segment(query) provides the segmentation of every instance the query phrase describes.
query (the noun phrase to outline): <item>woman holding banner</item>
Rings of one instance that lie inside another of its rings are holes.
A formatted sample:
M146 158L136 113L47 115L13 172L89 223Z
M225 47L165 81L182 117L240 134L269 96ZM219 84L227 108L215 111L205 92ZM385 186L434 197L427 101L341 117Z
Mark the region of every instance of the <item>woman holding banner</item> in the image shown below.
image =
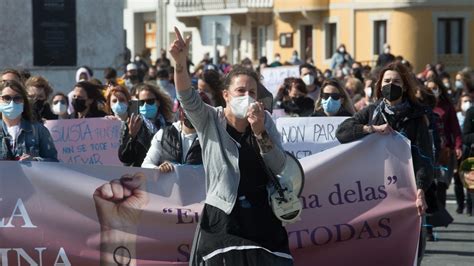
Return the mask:
M280 173L285 166L286 156L280 142L280 137L270 114L264 110L263 104L256 101L261 91L258 91L259 77L253 70L237 66L227 75L224 84L223 96L226 102L226 108L214 107L204 104L197 91L192 89L189 75L186 68L190 39L183 40L180 31L175 27L176 39L171 45L170 52L176 63L175 76L177 94L187 117L196 129L201 142L207 189L205 204L195 236L189 265L292 265L293 261L289 251L288 237L285 229L273 213L268 201L266 187L268 180L263 168L267 167L274 173Z
M396 131L408 138L411 142L411 150L416 181L417 190L416 201L415 205L420 216L424 214L426 209L426 205L424 193L430 186L433 180L433 158L432 143L429 137L428 124L428 119L425 114L424 110L419 104L415 95L416 91L416 82L405 66L399 63L394 62L383 68L379 75L375 90L376 92L377 102L369 106L354 114L354 116L344 121L337 129L336 136L341 143L345 143L360 139L372 133L385 134L389 134ZM419 253L419 262L421 262L424 246L420 246ZM424 242L424 237L420 237L420 244Z
M148 168L157 169L161 172L166 173L174 171L174 164L198 165L202 165L202 155L200 143L195 129L184 113L183 109L178 102L178 108L179 120L170 125L159 130L154 136L151 142L151 145L142 164L142 168ZM205 103L211 105L209 98L201 91L199 95Z
M0 81L0 109L2 121L2 130L0 130L0 160L35 161L52 161L57 162L57 152L50 133L47 128L38 122L33 122L32 113L25 87L15 80L5 81Z

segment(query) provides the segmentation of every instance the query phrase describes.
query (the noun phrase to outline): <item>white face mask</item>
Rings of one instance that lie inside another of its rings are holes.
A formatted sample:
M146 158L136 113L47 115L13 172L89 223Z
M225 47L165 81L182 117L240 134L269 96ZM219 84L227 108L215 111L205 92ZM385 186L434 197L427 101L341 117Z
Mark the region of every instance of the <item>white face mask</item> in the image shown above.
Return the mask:
M370 98L372 95L372 88L368 87L364 89L364 91L367 97Z
M337 50L341 53L345 53L345 48L340 48Z
M434 96L438 98L440 94L440 90L437 88L438 89L433 89L432 91L434 95Z
M313 85L315 79L314 75L310 74L305 74L307 75L304 75L302 79L307 86Z
M350 73L349 72L348 68L344 67L342 70L343 75L346 76Z
M229 104L230 104L231 109L234 116L240 119L242 119L246 118L248 109L252 103L256 102L253 98L248 95L243 95L245 96L232 96L232 97Z
M67 110L67 106L64 104L60 102L57 103L52 106L52 112L56 115L61 115L65 114Z
M462 111L465 112L472 106L472 103L470 102L464 102L461 106Z

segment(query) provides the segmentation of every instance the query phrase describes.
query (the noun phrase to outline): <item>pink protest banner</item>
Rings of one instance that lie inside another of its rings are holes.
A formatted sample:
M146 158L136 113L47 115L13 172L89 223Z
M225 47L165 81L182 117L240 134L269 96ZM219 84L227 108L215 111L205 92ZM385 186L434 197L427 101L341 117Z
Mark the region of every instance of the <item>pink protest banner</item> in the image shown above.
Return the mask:
M132 241L126 243L134 246L139 265L187 265L195 228L197 224L205 195L205 187L202 167L178 166L173 174L160 175L156 170L108 166L88 166L71 164L34 162L30 163L0 162L0 218L0 254L2 265L19 265L20 261L35 265L99 265L101 247L116 243L108 243L104 235L106 221L134 228ZM374 135L357 142L340 146L303 159L302 163L306 174L306 184L302 196L304 207L302 220L287 227L292 252L296 265L347 265L348 258L353 265L412 265L415 257L420 223L415 207L415 188L409 143L399 137ZM137 200L142 204L136 204L132 212L123 212L122 201L105 203L93 196L96 189L109 181L127 174L131 175L142 172L147 181L143 183L144 192Z
M45 125L49 130L53 139L56 148L58 152L58 159L64 163L79 164L122 165L118 157L118 151L120 140L122 122L115 120L110 120L102 118L88 118L86 119L47 120Z
M301 222L295 223L287 228L294 258L298 265L415 265L421 221L415 206L416 188L409 140L395 134L388 136L372 134L359 141L338 146L320 153L301 159L306 177L304 190L302 194L304 209Z

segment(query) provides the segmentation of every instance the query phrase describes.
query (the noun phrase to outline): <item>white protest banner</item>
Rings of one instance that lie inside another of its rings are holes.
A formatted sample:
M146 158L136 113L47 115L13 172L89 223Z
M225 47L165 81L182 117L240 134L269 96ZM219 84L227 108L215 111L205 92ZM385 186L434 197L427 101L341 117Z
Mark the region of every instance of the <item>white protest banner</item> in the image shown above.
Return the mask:
M269 67L265 68L260 72L263 78L262 82L265 87L269 91L275 96L276 96L278 89L283 83L284 79L288 77L300 77L299 70L299 66L282 66L280 67Z
M2 266L19 265L26 261L30 265L98 265L106 247L111 247L110 252L119 247L117 242L108 242L108 239L120 239L121 234L131 234L123 244L136 252L137 265L188 265L195 228L199 220L205 197L205 181L202 167L176 166L174 173L160 175L157 170L128 167L84 165L44 162L24 162L0 161L0 259ZM342 145L301 160L306 177L304 189L301 198L303 205L302 220L287 227L290 248L296 265L347 265L347 258L351 258L351 265L412 265L416 255L420 225L420 220L415 207L415 185L410 146L401 136L373 134L359 141ZM105 201L96 196L96 189L114 179L131 175L144 177L140 185L127 200ZM120 226L120 230L105 231L109 226Z
M116 120L112 120L101 118L89 118L85 119L48 120L45 124L51 134L53 141L58 152L58 159L63 162L75 164L88 164L111 165L122 165L118 157L118 151L120 140L121 128L122 122Z
M276 122L277 130L281 133L283 147L285 150L290 152L299 159L312 155L336 146L340 144L335 135L337 128L347 117L279 117Z

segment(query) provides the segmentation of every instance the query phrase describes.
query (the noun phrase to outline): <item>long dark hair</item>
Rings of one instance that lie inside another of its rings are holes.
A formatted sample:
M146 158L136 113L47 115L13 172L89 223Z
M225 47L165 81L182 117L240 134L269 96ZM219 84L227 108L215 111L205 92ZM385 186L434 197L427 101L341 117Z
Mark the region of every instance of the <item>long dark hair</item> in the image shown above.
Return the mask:
M223 87L223 83L219 73L217 71L213 70L206 70L201 74L200 79L204 81L210 87L211 91L211 93L215 102L216 106L225 106L225 101L222 94Z
M425 84L429 83L427 82L432 82L437 86L440 91L439 99L438 102L446 102L451 103L451 101L446 89L440 78L436 77L432 77L428 78Z
M408 98L409 101L416 104L420 102L418 100L416 97L416 88L421 85L418 85L413 76L404 65L396 61L385 66L380 72L376 84L375 88L376 94L377 99L383 99L381 90L383 77L386 71L390 71L389 70L397 72L400 76L403 82L403 87L406 89L403 96L404 97Z
M22 118L25 120L29 121L33 121L31 108L27 95L25 87L20 83L14 80L3 80L5 81L0 81L0 93L6 88L10 88L21 95L23 99L24 106L23 107ZM0 112L0 116L1 118L1 114Z

